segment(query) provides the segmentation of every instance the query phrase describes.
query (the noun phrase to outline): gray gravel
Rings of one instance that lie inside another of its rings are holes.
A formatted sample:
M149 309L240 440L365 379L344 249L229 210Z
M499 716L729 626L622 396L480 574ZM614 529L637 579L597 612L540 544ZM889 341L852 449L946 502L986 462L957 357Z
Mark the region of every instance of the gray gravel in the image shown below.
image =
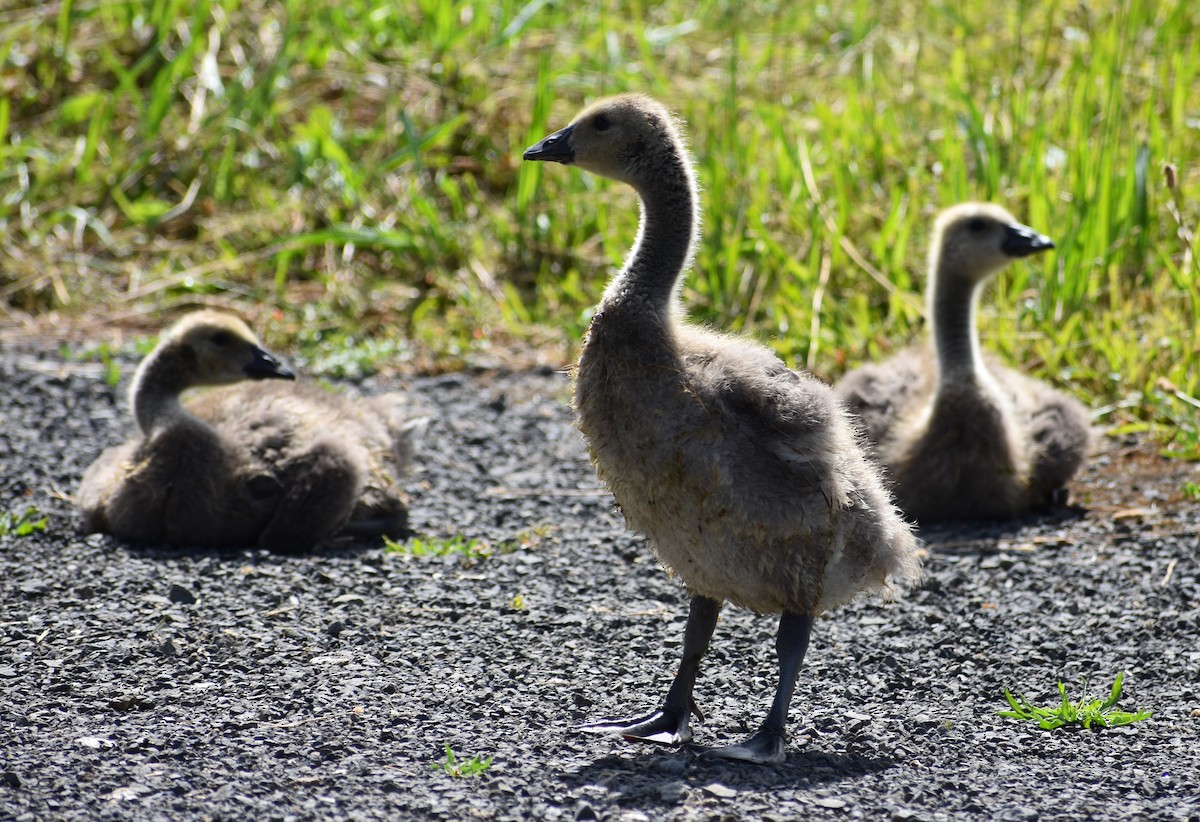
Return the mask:
M1113 441L1072 491L1082 506L1005 525L927 530L929 581L893 604L864 599L818 623L793 708L788 762L777 769L698 759L697 748L674 751L570 733L573 723L651 709L666 692L680 648L687 596L624 526L593 477L566 407L566 379L553 372L420 378L404 383L433 418L411 489L413 526L423 538L457 534L491 544L494 555L477 561L389 554L375 544L338 544L308 556L134 547L105 536L84 536L66 499L91 459L127 432L122 393L103 385L97 366L64 365L50 353L0 351L0 508L12 511L33 504L50 516L46 533L0 539L0 819L108 818L415 819L1200 819L1200 597L1197 505L1180 498L1184 480L1200 481L1196 466L1158 460L1148 443ZM762 719L774 687L773 618L731 609L724 614L696 691L709 719L696 727L699 745L731 742ZM1155 711L1152 719L1118 731L1044 731L996 716L1006 686L1049 704L1058 680L1099 694L1121 669L1128 672L1122 706ZM495 756L481 776L456 779L434 768L448 743L459 756ZM367 381L360 390L378 392L397 384Z

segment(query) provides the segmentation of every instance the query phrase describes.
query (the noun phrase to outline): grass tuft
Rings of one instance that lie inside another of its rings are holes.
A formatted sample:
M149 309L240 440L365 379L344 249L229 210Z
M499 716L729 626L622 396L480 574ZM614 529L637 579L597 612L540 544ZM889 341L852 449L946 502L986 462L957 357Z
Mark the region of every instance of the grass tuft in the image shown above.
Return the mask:
M36 507L30 506L18 515L8 511L0 512L0 537L6 536L25 537L34 533L47 531L48 523L47 519Z
M434 769L441 770L449 776L457 778L466 778L478 776L486 772L492 764L493 756L489 755L485 757L478 755L473 756L468 759L463 759L455 754L450 744L446 743L444 747L444 758L440 761L433 764Z
M477 539L465 537L459 533L447 538L427 538L413 537L403 542L384 537L385 550L390 553L402 554L413 557L443 557L459 555L469 565L492 556L492 550L489 543Z
M435 557L460 556L464 564L472 565L498 554L508 554L516 551L534 549L553 533L554 527L543 522L514 534L512 538L494 543L458 534L443 538L433 537L428 538L412 537L405 541L397 541L384 536L386 552L416 557Z
M1074 703L1068 697L1065 685L1060 681L1057 686L1060 694L1060 704L1051 708L1044 708L1033 705L1023 696L1013 696L1006 688L1004 694L1011 710L997 712L999 716L1037 723L1043 730L1052 730L1068 726L1077 726L1087 729L1094 727L1098 729L1122 726L1150 718L1152 713L1148 711L1127 712L1114 708L1121 694L1124 672L1118 674L1107 698L1102 700L1085 697Z

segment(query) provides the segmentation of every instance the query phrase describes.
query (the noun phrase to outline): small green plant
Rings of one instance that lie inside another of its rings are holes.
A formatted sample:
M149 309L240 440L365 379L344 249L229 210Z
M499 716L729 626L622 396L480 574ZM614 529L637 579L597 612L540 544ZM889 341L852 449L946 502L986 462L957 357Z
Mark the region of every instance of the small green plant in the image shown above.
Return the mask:
M440 769L450 776L458 778L478 776L489 769L493 759L492 755L484 757L477 755L464 759L457 757L449 743L444 746L445 756L442 760L433 764L433 769Z
M114 360L112 354L105 354L101 360L104 366L104 384L111 388L116 388L121 381L121 365L119 361Z
M1148 711L1128 712L1114 709L1121 693L1124 671L1116 679L1106 700L1084 698L1077 702L1072 702L1068 697L1065 685L1060 680L1058 687L1062 703L1053 708L1043 708L1032 705L1024 696L1014 697L1006 688L1004 694L1012 710L997 712L1000 716L1035 722L1043 729L1051 730L1070 725L1077 725L1087 729L1093 726L1107 728L1125 725L1148 718L1153 714Z
M406 340L386 338L382 339L372 338L364 339L320 329L319 331L301 332L300 346L307 364L312 371L334 378L355 378L377 373L384 362L393 364L411 359L412 355L411 346Z
M1183 493L1186 498L1193 500L1200 500L1200 483L1189 481L1185 481L1183 488Z
M40 513L37 508L29 505L23 513L16 515L10 512L0 512L0 536L12 535L18 537L24 537L36 532L44 532L47 527L47 518Z
M498 547L499 553L505 554L514 552L518 550L526 550L536 548L555 531L555 527L547 523L540 523L531 527L521 530L510 539L502 541Z
M492 548L489 543L473 538L467 538L459 533L447 538L426 538L414 537L404 542L395 541L385 537L385 549L391 553L404 554L415 557L435 556L440 557L459 555L469 564L492 556Z
M1180 390L1167 380L1161 379L1152 405L1154 412L1164 423L1155 428L1161 446L1160 454L1166 458L1187 461L1200 461L1200 420L1197 416L1200 401Z
M103 379L106 385L114 388L119 384L121 375L121 366L117 358L117 353L107 343L103 342L96 346L81 350L73 351L66 343L59 345L59 354L64 360L85 361L98 360L103 368Z
M519 532L512 537L493 544L489 541L465 537L460 534L442 538L427 538L415 537L403 542L384 537L385 548L388 552L408 555L414 557L461 555L464 563L470 565L498 554L507 554L536 547L554 531L554 527L547 524L540 524Z

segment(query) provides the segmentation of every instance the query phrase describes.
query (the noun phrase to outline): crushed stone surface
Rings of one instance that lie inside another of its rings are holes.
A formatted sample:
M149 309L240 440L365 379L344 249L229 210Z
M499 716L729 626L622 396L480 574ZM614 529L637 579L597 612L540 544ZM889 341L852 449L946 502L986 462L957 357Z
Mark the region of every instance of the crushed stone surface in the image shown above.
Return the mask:
M706 714L693 745L679 751L572 733L579 722L650 711L665 695L681 648L687 593L657 565L644 541L628 531L592 472L568 411L566 379L560 373L463 374L347 386L368 393L403 387L432 418L409 488L415 534L429 545L460 534L483 556L408 556L371 543L340 543L304 556L127 545L108 536L84 535L68 498L89 462L129 431L124 397L132 362L119 389L104 384L100 367L32 349L0 352L0 513L35 507L49 519L45 532L0 538L0 819L497 819L501 820L1080 819L1200 820L1200 504L1183 494L1185 482L1200 482L1197 465L1163 460L1148 441L1106 438L1072 491L1074 506L1011 523L925 529L927 582L891 603L864 598L818 621L793 704L787 762L778 768L701 760L702 747L736 741L764 718L775 686L774 617L726 608L702 669L695 697ZM1062 679L1072 696L1103 696L1119 671L1127 672L1120 708L1153 710L1153 718L1120 729L1052 731L998 716L1006 687L1049 706ZM493 757L479 775L455 777L442 768L448 745L459 762Z

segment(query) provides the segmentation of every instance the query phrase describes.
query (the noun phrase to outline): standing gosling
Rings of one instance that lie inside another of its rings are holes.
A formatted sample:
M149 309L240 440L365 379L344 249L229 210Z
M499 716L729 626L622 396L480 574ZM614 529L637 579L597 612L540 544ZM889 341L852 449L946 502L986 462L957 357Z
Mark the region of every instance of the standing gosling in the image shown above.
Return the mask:
M523 158L569 164L632 185L642 204L639 236L621 271L610 282L592 320L575 373L574 407L598 473L613 493L631 527L648 535L663 562L684 580L692 594L681 665L661 709L648 715L585 726L583 730L621 735L630 739L678 746L691 740L692 690L724 600L758 611L782 613L776 643L781 678L769 713L760 730L742 744L709 750L708 755L768 764L784 761L786 718L815 617L865 590L918 580L919 566L913 537L857 443L853 427L832 391L806 374L792 372L761 344L684 323L678 297L679 283L699 235L698 196L691 161L674 119L662 105L642 95L622 95L588 107L571 124L528 149Z
M77 497L88 532L106 532L135 541L178 545L257 546L282 553L304 551L339 532L365 536L404 532L408 513L388 473L401 474L410 460L415 424L401 419L394 398L382 397L357 403L310 386L273 381L294 379L294 374L261 347L252 331L238 318L212 311L190 313L165 333L152 353L138 366L131 391L131 406L139 434L123 444L105 450L84 474ZM192 387L225 385L181 403L180 394Z
M1089 442L1089 415L1078 401L997 363L980 351L975 319L977 300L984 284L1011 261L1055 247L1050 239L1019 223L1006 210L991 204L967 203L944 210L935 223L930 253L927 299L932 328L933 351L926 345L911 348L880 364L867 365L847 375L836 387L850 409L859 414L878 458L891 472L898 504L907 515L923 523L954 519L1013 517L1033 507L1063 498L1065 484L1082 464Z

